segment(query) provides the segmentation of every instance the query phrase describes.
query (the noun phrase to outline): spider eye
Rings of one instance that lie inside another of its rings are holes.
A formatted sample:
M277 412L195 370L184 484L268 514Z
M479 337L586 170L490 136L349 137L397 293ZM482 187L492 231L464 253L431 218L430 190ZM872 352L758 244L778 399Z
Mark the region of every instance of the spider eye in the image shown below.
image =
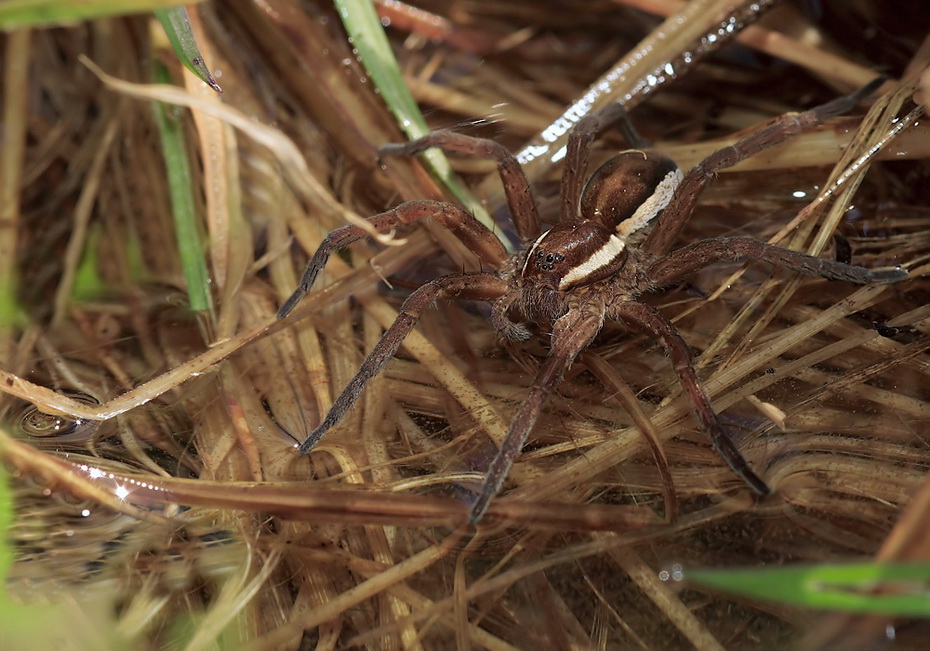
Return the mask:
M583 191L579 207L580 216L585 219L597 220L607 228L614 229L619 236L624 239L645 226L662 212L669 202L683 177L676 163L666 156L656 152L631 150L619 154L606 162L592 174Z
M554 253L537 250L535 257L534 264L536 268L542 271L552 271L556 270L558 264L564 261L565 256L559 253Z

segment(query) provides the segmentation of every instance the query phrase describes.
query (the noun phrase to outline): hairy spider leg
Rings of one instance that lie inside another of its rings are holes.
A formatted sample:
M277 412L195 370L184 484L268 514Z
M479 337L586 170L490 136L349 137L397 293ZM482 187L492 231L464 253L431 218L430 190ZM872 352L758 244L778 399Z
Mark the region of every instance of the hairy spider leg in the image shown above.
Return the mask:
M368 221L377 232L385 233L397 227L430 218L435 218L457 236L471 251L497 269L507 257L507 253L500 241L493 233L458 206L448 203L429 200L415 200L403 204L393 209L369 218ZM297 288L280 308L277 315L279 319L285 318L307 294L332 253L345 248L352 243L370 236L368 232L358 226L350 225L335 230L328 234L308 263Z
M671 285L698 270L718 262L747 260L760 261L808 275L849 282L862 285L875 283L884 284L897 282L908 277L908 272L900 268L874 270L820 258L769 244L751 237L740 236L707 239L680 248L654 263L646 273L655 284L657 289Z
M721 456L736 475L740 478L759 496L765 496L771 493L771 489L754 471L727 434L698 378L693 365L693 358L689 347L673 325L658 311L642 302L625 301L610 307L610 314L632 327L662 342L667 351L680 382L687 392L695 419L707 435L715 451Z
M525 173L514 155L501 144L489 139L473 137L447 130L439 130L407 143L389 144L379 148L379 156L412 155L433 147L449 152L462 154L479 158L496 160L515 228L524 246L539 235L539 220L536 205Z
M886 81L886 77L879 77L857 91L797 114L785 114L758 131L743 138L734 144L716 151L694 167L687 173L661 217L640 248L647 254L659 256L670 250L675 240L689 218L700 194L711 179L721 170L732 166L819 124L830 118L847 112L863 99L869 96Z
M604 310L590 310L582 308L573 308L556 320L553 326L552 341L549 353L536 375L532 385L513 419L500 449L487 469L484 482L470 513L471 523L477 523L485 513L491 501L499 491L535 424L552 391L559 383L565 370L584 349L588 347L602 327L604 320Z
M568 138L561 182L560 211L560 221L567 221L579 218L579 207L581 194L588 178L587 169L590 159L590 152L593 141L612 125L619 124L626 140L632 149L641 150L649 148L650 143L639 135L632 122L625 107L621 103L613 102L598 110L581 118L572 129Z
M432 281L416 290L404 301L397 318L362 363L357 373L339 395L322 421L297 448L301 454L308 454L329 430L339 422L356 401L370 380L380 372L388 361L394 356L404 340L416 326L425 311L435 300L457 298L491 302L497 300L508 291L507 283L494 273L479 272L448 275Z

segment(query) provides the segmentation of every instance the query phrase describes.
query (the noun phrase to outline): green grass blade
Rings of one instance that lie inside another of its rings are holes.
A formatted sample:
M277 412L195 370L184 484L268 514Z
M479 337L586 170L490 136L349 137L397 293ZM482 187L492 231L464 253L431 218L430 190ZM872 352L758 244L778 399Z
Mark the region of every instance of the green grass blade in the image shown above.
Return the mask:
M11 528L13 524L14 508L13 489L8 472L4 466L0 463L0 644L7 648L28 648L22 644L31 644L42 640L37 633L43 630L54 630L53 620L47 618L50 613L61 621L60 614L54 607L44 606L31 607L14 602L8 595L5 589L8 575L14 560ZM5 645L18 645L17 647Z
M693 583L753 598L807 608L908 617L930 617L930 564L893 564L863 563L807 566L786 566L756 569L714 570L691 570L686 572L686 579Z
M184 6L175 8L155 10L155 15L161 23L168 37L174 51L181 63L193 73L217 92L222 93L221 87L216 83L204 61L191 28L188 12Z
M177 0L85 0L78 2L74 0L3 0L0 4L0 29L9 30L27 27L44 27L71 24L81 21L117 15L141 13L186 4Z
M17 281L16 274L11 270L7 271L0 271L0 329L13 325L21 320L22 313L18 302L16 293Z
M0 463L0 586L5 585L8 573L13 561L13 554L10 537L10 532L13 521L13 496L7 469ZM0 592L0 598L2 598L2 592Z
M160 103L155 103L155 113L163 149L179 251L191 309L195 311L212 310L212 301L209 289L209 277L194 202L194 189L192 185L192 177L180 120L175 115L180 109ZM160 63L156 63L156 83L168 83L168 72Z
M406 85L379 18L370 0L335 0L335 4L352 44L373 82L404 132L411 140L427 134L430 130L417 105ZM495 232L501 232L480 202L475 199L470 192L452 171L449 161L441 151L432 149L424 152L423 156L429 168L477 220ZM509 250L513 251L513 243L505 242Z
M72 300L79 302L92 300L98 298L106 292L107 284L99 273L100 263L100 248L102 233L99 225L92 225L88 233L83 255L77 270L71 290Z

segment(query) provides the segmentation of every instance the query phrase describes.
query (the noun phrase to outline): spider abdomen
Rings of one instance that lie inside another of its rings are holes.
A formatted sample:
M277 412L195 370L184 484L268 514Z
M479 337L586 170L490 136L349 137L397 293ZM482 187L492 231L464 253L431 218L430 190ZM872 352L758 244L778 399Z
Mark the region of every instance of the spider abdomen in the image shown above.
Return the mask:
M614 230L625 241L629 236L654 220L667 206L683 177L678 165L669 157L651 150L628 150L620 153L601 165L591 176L583 189L579 205L579 215L581 219L598 221L606 227Z

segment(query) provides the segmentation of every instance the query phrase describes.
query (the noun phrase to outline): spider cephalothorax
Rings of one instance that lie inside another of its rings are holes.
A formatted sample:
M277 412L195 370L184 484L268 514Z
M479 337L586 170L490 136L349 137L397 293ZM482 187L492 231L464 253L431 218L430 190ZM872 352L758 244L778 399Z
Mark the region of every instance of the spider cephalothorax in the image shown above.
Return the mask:
M297 448L307 454L354 403L368 381L393 356L424 311L436 299L462 298L493 303L491 321L503 337L519 340L531 336L524 322L539 322L551 332L550 349L514 418L501 448L488 469L485 482L471 512L472 521L478 521L501 486L549 396L572 361L589 346L608 318L662 342L690 401L695 418L729 467L759 496L771 490L747 462L726 433L695 373L689 348L670 321L637 297L676 283L694 271L723 260L753 259L815 276L858 283L895 282L908 276L902 269L873 271L780 248L749 237L714 237L668 252L691 212L702 189L717 172L850 108L877 88L878 81L855 93L797 115L786 116L712 155L683 175L673 161L659 153L641 148L619 153L585 179L590 142L608 126L626 117L615 105L581 119L569 136L561 193L561 220L540 236L536 210L526 178L513 156L499 144L446 131L436 132L411 143L382 147L382 155L414 154L431 147L493 159L498 163L515 227L526 248L509 257L497 237L455 205L431 201L412 201L369 219L373 227L381 232L431 216L444 224L496 271L445 275L420 287L407 298L396 319L317 428ZM310 260L297 291L282 305L278 316L283 319L307 293L331 253L367 235L360 227L348 226L332 232Z
M639 257L634 255L631 265L630 244L634 237L640 235L665 209L683 178L677 164L658 152L643 150L629 150L616 155L597 169L588 180L581 195L576 216L572 219L560 222L537 238L519 258L518 273L503 274L519 297L514 301L508 296L501 300L520 309L528 320L555 319L565 313L570 300L592 303L592 307L603 302L591 298L609 290L611 302L635 297L650 289L648 281L637 277Z

